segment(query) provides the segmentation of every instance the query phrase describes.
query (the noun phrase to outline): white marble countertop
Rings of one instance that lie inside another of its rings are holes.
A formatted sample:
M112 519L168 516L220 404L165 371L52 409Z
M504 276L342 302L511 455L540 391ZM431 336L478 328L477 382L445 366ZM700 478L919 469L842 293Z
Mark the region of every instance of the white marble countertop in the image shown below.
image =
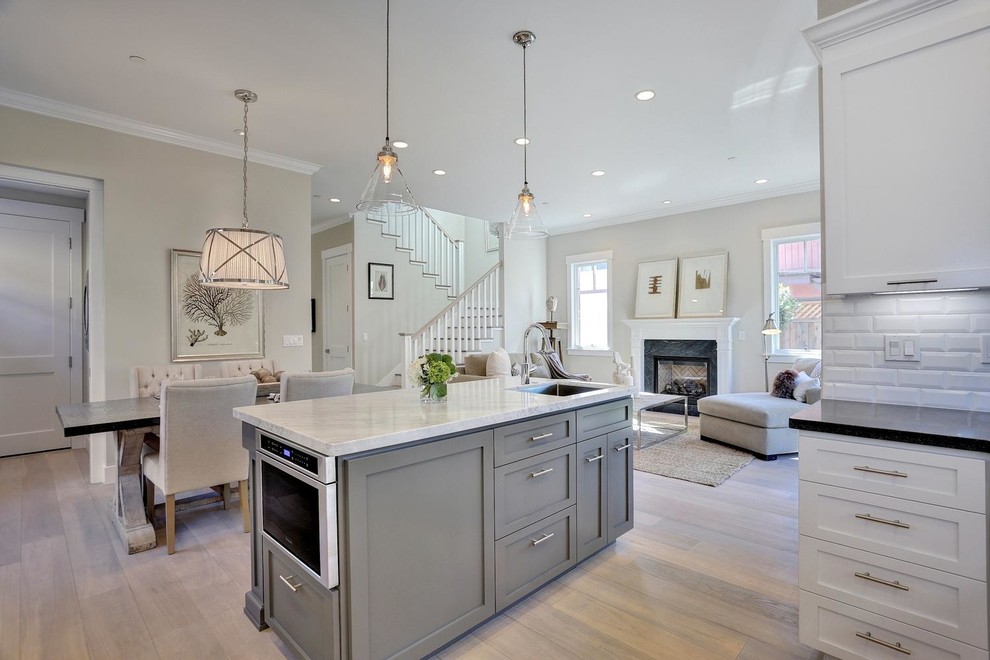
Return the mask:
M563 397L518 391L519 380L517 376L449 384L447 401L439 404L424 404L419 401L419 389L403 389L267 405L233 408L234 417L326 456L339 456L477 429L582 407L633 395L635 388L601 383L587 383L602 387L596 391ZM579 381L546 381L533 378L533 384L541 382L569 382L584 384Z

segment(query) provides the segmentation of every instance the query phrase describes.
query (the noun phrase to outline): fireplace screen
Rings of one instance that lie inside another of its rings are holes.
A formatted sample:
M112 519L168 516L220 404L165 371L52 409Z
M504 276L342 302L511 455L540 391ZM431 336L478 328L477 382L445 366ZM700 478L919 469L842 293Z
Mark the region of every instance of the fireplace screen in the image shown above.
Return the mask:
M695 398L700 398L709 395L708 378L708 363L707 359L683 358L672 358L656 357L656 393L683 395Z

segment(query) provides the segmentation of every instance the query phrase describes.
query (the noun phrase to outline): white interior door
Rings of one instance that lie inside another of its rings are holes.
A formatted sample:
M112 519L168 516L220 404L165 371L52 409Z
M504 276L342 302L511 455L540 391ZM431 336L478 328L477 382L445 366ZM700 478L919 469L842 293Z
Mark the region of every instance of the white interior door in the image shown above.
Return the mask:
M323 360L324 370L337 370L352 366L352 310L351 257L349 253L323 258L323 329Z
M71 310L71 275L70 238L79 250L80 225L69 221L0 212L0 260L5 275L0 279L0 456L70 447L70 441L64 437L55 410L56 404L73 402L70 362L72 353ZM4 203L0 211L39 208L55 208L53 215L82 214L80 210L21 203Z

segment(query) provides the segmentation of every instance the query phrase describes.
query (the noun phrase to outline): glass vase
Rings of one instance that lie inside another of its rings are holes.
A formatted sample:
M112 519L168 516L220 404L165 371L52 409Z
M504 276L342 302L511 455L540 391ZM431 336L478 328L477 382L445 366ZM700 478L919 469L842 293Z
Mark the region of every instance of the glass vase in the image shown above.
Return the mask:
M447 395L447 383L426 384L421 388L420 397L422 403L441 403L446 401Z

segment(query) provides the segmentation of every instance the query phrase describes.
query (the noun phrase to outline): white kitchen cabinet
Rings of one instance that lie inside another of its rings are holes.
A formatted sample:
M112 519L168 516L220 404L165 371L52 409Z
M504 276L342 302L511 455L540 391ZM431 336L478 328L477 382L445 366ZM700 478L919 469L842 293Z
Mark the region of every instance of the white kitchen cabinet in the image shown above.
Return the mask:
M984 0L873 0L831 17L804 31L822 62L822 101L825 280L827 294L847 294L956 287L990 287L990 5Z

